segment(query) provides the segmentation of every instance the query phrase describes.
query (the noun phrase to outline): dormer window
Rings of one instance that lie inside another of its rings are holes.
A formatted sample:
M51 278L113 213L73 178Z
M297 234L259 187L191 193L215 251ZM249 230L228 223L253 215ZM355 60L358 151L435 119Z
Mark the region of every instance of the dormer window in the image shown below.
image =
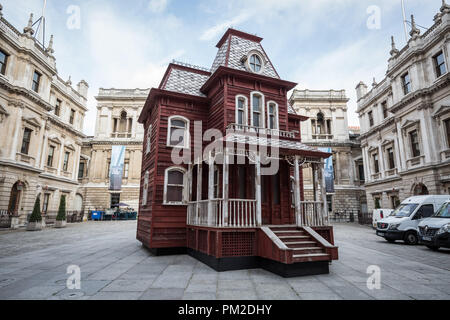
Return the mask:
M258 55L254 54L250 57L250 67L253 72L260 72L260 71L262 67L262 62Z

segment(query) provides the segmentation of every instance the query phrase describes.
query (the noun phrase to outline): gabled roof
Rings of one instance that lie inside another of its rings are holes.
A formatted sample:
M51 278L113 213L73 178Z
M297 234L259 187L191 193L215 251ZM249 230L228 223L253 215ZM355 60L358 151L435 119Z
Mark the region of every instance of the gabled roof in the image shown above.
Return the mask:
M206 97L200 90L204 83L208 80L210 76L210 72L204 70L198 69L184 65L177 64L176 62L172 62L169 66L163 79L158 89L169 91L186 94L203 97Z
M251 51L257 51L264 59L264 68L262 75L273 78L281 79L278 74L260 43L262 38L240 31L233 29L228 29L227 31L217 45L219 49L210 71L213 73L221 66L227 67L243 71L247 71L245 64L242 58L247 56Z

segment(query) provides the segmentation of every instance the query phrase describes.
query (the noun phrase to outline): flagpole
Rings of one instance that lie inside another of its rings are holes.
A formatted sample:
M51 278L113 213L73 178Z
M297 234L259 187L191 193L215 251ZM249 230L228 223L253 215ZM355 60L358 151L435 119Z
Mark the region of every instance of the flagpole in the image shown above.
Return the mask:
M408 42L408 36L406 20L405 8L404 4L404 0L401 0L402 12L403 18L403 22L405 37L405 41Z

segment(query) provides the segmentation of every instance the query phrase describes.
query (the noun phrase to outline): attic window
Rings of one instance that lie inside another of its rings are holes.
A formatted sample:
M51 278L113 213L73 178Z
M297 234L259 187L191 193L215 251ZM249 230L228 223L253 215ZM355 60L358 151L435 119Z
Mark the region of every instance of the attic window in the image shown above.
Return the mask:
M262 60L257 54L253 54L250 56L249 63L250 69L254 72L260 72L262 68Z

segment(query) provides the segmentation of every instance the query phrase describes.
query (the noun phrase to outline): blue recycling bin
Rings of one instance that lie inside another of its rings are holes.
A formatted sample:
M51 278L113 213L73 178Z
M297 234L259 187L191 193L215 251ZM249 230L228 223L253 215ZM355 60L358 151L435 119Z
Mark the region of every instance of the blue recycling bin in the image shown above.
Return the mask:
M92 220L97 221L103 220L102 219L104 212L100 211L92 211Z

